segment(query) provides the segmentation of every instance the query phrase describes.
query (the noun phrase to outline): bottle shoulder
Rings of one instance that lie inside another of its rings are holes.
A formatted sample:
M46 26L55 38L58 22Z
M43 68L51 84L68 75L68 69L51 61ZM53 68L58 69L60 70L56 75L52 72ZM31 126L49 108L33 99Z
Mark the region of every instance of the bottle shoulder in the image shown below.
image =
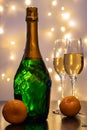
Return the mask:
M27 65L25 64L30 65L37 65L42 64L40 65L45 65L45 64L42 58L38 59L37 57L37 59L25 58L26 59L22 59L21 64L23 65Z
M50 88L51 84L51 79L48 71L42 59L23 59L21 62L19 67L15 76L15 79L20 79L20 81L22 77L22 79L27 77L28 79L26 80L31 80L31 78L33 82L36 81L34 82L38 81L41 81L43 85L43 82L49 86Z

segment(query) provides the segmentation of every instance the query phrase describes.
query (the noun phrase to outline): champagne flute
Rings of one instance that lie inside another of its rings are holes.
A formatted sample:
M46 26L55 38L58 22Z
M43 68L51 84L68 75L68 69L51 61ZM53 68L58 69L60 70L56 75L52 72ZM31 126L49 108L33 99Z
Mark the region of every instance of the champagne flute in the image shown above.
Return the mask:
M75 82L77 78L78 74L80 74L82 72L84 64L84 58L83 51L82 40L80 39L70 39L72 40L67 40L66 49L67 47L66 51L67 50L65 54L64 55L64 65L66 73L69 75L71 81L72 87L72 95L75 96Z
M64 85L65 73L64 64L63 66L64 53L66 49L65 46L66 48L66 41L63 39L59 39L55 41L54 53L53 62L54 68L58 75L59 75L61 82L61 90L62 88L61 93L61 98L65 97L64 96ZM60 113L60 110L55 110L54 113Z

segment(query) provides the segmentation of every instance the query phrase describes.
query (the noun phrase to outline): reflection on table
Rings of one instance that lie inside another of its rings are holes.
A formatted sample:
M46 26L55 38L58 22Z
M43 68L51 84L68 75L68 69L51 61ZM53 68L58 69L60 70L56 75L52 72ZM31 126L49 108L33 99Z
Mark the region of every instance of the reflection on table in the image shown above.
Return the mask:
M40 123L29 123L29 122L18 125L13 125L5 121L2 115L2 108L5 102L0 102L0 130L87 130L87 127L83 127L85 122L85 126L87 126L87 116L85 115L78 115L75 117L70 118L68 117L62 116L64 115L53 114L53 112L52 112L55 108L56 107L57 109L57 103L55 102L51 102L49 115L47 121ZM82 105L86 107L87 105L87 102L85 106L84 104ZM86 110L86 108L84 109L83 107L82 110Z

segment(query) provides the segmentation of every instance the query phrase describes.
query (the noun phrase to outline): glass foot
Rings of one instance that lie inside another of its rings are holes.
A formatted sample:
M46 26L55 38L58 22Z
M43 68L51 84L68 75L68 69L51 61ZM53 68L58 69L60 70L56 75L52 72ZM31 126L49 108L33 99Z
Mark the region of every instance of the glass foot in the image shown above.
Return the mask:
M61 115L61 111L57 109L58 110L53 110L54 115L55 114L57 114Z
M79 111L78 115L85 116L87 116L87 114L80 112Z

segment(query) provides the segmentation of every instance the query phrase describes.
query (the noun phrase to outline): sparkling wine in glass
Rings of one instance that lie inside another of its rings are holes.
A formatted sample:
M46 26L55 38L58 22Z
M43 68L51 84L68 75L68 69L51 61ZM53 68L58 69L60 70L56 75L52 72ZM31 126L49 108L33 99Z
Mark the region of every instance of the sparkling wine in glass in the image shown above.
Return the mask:
M66 48L66 41L63 39L59 39L55 41L54 53L53 62L54 68L58 75L59 75L61 83L61 90L62 88L61 94L61 98L65 97L64 96L64 86L65 74L66 72L65 71L63 62L64 58L64 53L66 50L65 46ZM57 109L55 112L55 113L59 113Z
M78 74L80 74L82 72L84 64L84 58L83 51L82 40L80 39L70 39L72 40L67 40L67 46L66 44L67 49L65 50L67 50L65 54L64 55L64 65L66 73L69 75L71 81L72 87L72 95L75 96L75 82L77 78Z

